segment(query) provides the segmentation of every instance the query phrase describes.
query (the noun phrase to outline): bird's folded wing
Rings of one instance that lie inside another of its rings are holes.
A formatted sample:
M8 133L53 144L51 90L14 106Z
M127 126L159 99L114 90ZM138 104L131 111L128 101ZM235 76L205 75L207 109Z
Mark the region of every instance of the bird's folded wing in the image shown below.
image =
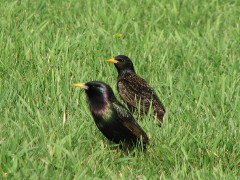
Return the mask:
M118 89L120 93L121 98L126 102L131 105L137 108L139 102L148 110L151 104L151 101L155 99L157 100L158 98L153 89L145 80L137 76L129 76L126 78L122 79L118 81Z
M143 139L145 143L148 143L148 139L147 135L137 122L134 119L132 115L129 111L129 110L124 107L120 102L116 102L112 104L115 110L116 110L119 117L122 122L122 124L132 132L136 137L140 138L142 136Z

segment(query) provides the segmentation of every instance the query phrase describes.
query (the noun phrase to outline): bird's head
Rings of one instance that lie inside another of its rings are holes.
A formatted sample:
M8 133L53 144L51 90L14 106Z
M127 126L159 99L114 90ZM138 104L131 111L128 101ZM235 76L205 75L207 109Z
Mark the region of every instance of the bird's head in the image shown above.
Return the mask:
M115 98L114 94L110 86L105 83L98 81L90 81L92 82L82 83L78 83L74 84L75 87L79 87L84 89L86 93L90 103L90 105L97 106L102 106L106 104L113 99L115 99Z
M118 73L120 73L124 71L128 71L135 72L133 64L130 58L124 55L119 55L111 59L107 60L107 62L114 63L114 64L118 71Z

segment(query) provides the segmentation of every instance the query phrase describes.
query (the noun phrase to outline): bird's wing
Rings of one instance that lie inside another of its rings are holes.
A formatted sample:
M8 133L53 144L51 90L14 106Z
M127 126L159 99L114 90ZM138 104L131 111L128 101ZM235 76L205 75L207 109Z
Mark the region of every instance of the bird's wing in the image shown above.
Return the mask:
M155 105L153 106L161 106L162 108L162 104L160 101L158 97L151 86L142 78L134 74L132 74L118 80L118 90L121 97L124 101L133 106L137 108L138 106L139 100L142 106L143 105L145 109L145 111L149 111L148 110L151 105L151 103Z
M137 122L135 120L129 110L123 106L120 102L116 101L113 104L112 102L113 107L116 111L120 120L125 127L127 128L138 138L142 137L144 141L144 143L148 144L149 140L147 135Z

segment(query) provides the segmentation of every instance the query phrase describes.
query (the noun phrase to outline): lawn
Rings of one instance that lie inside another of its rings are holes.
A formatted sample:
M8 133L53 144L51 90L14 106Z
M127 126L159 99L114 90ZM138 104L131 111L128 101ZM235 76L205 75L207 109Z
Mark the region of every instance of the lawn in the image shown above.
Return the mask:
M240 179L240 9L240 0L178 0L172 1L142 0L136 1L128 0L118 1L76 0L54 1L39 0L33 1L1 0L0 13L0 147L0 179L166 179ZM161 128L151 114L151 110L147 116L138 117L137 113L133 115L150 137L150 144L145 153L135 149L128 155L119 150L104 137L97 128L89 111L84 91L79 88L72 87L73 83L97 80L109 83L120 101L116 88L117 72L114 66L105 60L120 54L127 55L132 59L137 73L152 85L167 109L167 114ZM118 37L115 33L122 33L123 37Z

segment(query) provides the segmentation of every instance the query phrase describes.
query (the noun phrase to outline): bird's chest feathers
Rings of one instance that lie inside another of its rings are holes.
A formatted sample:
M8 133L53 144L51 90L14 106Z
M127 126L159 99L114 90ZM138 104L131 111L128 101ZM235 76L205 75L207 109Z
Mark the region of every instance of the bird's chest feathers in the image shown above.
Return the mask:
M92 105L91 110L91 111L93 115L98 121L102 121L107 122L111 120L112 114L113 113L111 109L109 102L108 104L103 105L105 106L97 107L93 107Z

